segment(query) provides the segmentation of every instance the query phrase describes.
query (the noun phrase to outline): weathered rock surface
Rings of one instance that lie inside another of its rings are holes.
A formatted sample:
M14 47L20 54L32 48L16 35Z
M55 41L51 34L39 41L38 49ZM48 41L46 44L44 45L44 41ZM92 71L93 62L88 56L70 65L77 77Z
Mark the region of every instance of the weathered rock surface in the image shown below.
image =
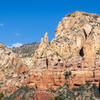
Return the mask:
M3 92L4 94L13 92L14 91L18 88L21 87L21 80L23 83L24 79L24 73L27 73L27 69L26 64L25 66L16 54L11 51L13 50L8 49L7 46L3 45L5 44L0 43L0 92ZM19 77L21 78L18 78Z
M5 46L4 44L0 43L0 70L6 68L10 67L12 70L13 68L16 73L21 73L26 71L27 69L27 68L21 61L18 56Z
M73 71L71 76L70 76L68 80L68 84L70 89L74 88L78 88L78 87L83 85L83 87L86 83L87 82L91 83L92 84L96 83L97 86L99 86L100 80L100 70L96 71L95 72L95 76L93 75L93 71L89 71L85 70L87 71Z
M63 70L59 69L48 69L50 70L44 69L46 70L40 69L35 69L29 73L29 77L28 80L26 80L23 84L23 86L27 86L26 85L31 88L35 88L37 91L37 89L40 90L46 90L51 89L55 90L64 85L65 81L66 82L64 74L65 72L63 68Z
M0 58L1 56L0 62L0 66L1 64L0 69L0 92L3 92L5 96L8 96L13 93L17 90L22 87L29 86L27 87L33 88L40 90L46 90L50 88L55 89L59 88L59 87L64 85L65 81L65 79L64 74L63 76L64 71L57 69L54 70L50 69L51 70L45 69L39 69L32 67L28 67L23 64L20 58L3 44L1 42L0 47L1 45L0 52ZM27 59L26 61L28 61Z
M93 14L77 11L67 15L63 18L61 22L60 21L56 30L55 37L50 43L48 40L48 34L46 33L44 37L44 38L41 39L41 42L38 49L36 51L33 58L34 64L34 66L39 68L46 69L44 68L51 69L49 68L58 69L56 68L64 69L64 67L66 71L72 71L72 75L70 77L68 81L69 88L79 87L80 86L86 84L86 82L96 83L98 85L100 82L100 74L99 76L100 70L100 15Z
M39 47L36 51L33 58L34 63L38 66L36 67L46 67L46 59L48 59L48 64L52 66L49 67L54 67L56 64L57 66L59 62L62 63L63 61L63 66L61 63L62 66L67 67L72 64L73 69L74 68L77 67L79 62L82 63L82 67L88 67L92 70L94 66L99 66L98 62L96 61L100 59L100 53L99 55L100 47L100 16L95 14L86 13L84 12L83 12L78 11L74 12L65 16L62 20L61 23L60 21L56 30L55 37L49 44L48 39L47 32L44 37L41 41L41 43ZM42 64L43 66L40 65Z
M56 96L54 94L46 91L36 91L35 93L34 100L50 100L54 98Z

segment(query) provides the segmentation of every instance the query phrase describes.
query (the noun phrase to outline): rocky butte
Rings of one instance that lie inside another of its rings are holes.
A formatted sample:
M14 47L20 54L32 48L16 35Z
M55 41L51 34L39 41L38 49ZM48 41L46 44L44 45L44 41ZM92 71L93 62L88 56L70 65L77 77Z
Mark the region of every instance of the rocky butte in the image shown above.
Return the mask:
M80 63L84 64L82 66L83 68L86 67L90 68L91 71L93 69L95 64L96 64L97 69L99 66L100 65L96 63L100 58L99 54L100 48L100 16L98 15L77 11L67 15L63 18L61 22L60 21L56 30L55 37L51 42L48 42L48 37L47 32L44 37L44 38L41 39L41 43L38 49L35 53L33 58L34 63L40 64L37 62L40 60L44 60L47 58L51 64L50 65L49 63L50 67L54 67L55 64L58 64L58 62L65 62L65 64L61 67L67 67L70 65L74 65L73 69L75 69L78 65ZM43 67L42 65L41 67Z
M45 34L44 38L41 39L41 42L38 48L35 52L33 57L30 62L30 59L24 60L20 58L17 54L13 53L13 51L7 48L4 44L0 43L0 91L4 93L7 97L8 96L13 93L21 87L23 87L27 86L30 88L34 88L35 90L35 100L48 100L54 97L56 95L46 91L49 89L57 90L59 87L63 86L66 82L65 75L66 71L72 73L69 78L67 82L68 86L70 90L73 88L77 88L82 85L85 85L87 81L88 82L92 83L96 83L97 86L100 85L100 15L99 15L78 11L69 14L64 17L58 24L58 26L55 33L55 38L50 42L49 43L48 37L48 33ZM17 98L21 98L23 94L23 92L21 95L17 96ZM22 100L20 99L14 99L17 100Z
M69 79L69 85L72 89L73 86L78 86L82 84L85 84L85 82L92 82L98 84L100 80L100 73L99 75L100 69L100 15L93 14L91 13L87 13L79 11L76 11L65 16L58 24L58 26L55 33L55 37L50 43L48 40L48 34L46 33L44 37L44 38L41 39L41 42L38 49L35 52L33 59L34 64L35 68L41 68L41 69L45 68L50 69L50 68L55 69L64 69L72 72L72 76Z

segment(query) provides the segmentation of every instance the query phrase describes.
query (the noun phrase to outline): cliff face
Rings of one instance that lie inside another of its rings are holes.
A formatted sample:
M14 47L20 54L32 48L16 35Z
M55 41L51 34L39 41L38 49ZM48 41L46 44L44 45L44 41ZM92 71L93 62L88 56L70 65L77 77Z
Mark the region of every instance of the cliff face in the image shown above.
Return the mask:
M66 71L71 71L72 73L72 74L69 78L68 82L69 88L77 87L83 85L85 85L86 82L96 83L98 85L100 81L100 74L99 76L100 70L100 15L93 14L77 11L76 11L65 16L58 24L58 26L56 30L55 37L50 43L48 40L48 34L46 33L44 37L44 38L41 39L41 42L38 49L35 52L33 59L35 68L39 68L43 69L47 68L49 70L50 68L57 69L63 69ZM57 81L56 82L57 84Z
M21 87L21 82L25 81L24 80L24 78L23 78L25 74L26 72L27 74L27 69L26 65L24 65L20 59L16 54L11 51L13 50L8 49L7 46L3 45L5 44L0 43L0 92L3 92L4 94L9 93L10 93L18 88ZM6 93L5 92L6 90Z
M26 71L26 66L24 65L16 54L11 51L13 50L8 49L7 46L1 43L0 44L0 69L4 69L5 67L5 69L12 66L13 67L16 73L21 73ZM15 67L16 68L14 68L14 67Z
M60 66L69 67L70 65L75 67L72 68L77 68L77 67L80 63L82 64L81 67L86 68L86 67L92 69L93 69L95 65L97 67L99 66L98 61L100 58L100 52L99 54L100 48L100 28L100 16L98 15L87 13L78 11L67 15L63 18L61 22L60 21L56 30L55 37L49 44L48 39L47 33L45 34L44 39L41 40L41 45L40 43L39 49L37 49L34 55L33 60L36 65L41 67L41 61L44 65L47 58L48 59L49 67L54 67L54 66L59 64ZM43 66L46 67L46 65ZM62 63L63 61L63 65Z

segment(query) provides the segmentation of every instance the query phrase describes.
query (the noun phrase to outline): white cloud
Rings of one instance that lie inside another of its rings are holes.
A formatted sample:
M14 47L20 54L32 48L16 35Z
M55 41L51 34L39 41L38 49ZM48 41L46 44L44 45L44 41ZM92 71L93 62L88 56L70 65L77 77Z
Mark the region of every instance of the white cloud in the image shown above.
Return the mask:
M19 36L21 34L18 32L16 32L16 36Z
M13 47L17 48L23 45L22 43L14 43L16 44L12 44L12 46L8 46L8 48L13 48Z
M4 25L5 24L0 24L0 27L3 27Z

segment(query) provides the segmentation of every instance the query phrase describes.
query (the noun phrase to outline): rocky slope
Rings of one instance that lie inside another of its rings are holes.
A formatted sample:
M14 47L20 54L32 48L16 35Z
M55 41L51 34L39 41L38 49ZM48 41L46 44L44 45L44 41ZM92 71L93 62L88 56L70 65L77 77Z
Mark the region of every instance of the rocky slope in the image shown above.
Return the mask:
M12 51L17 54L19 54L17 55L21 58L28 57L33 57L35 51L38 47L39 43L35 42L29 44L25 44L20 47L16 48L12 48Z
M12 50L8 49L8 47L1 43L0 44L0 92L3 92L6 96L7 92L8 94L15 90L21 86L21 82L25 81L23 80L25 79L21 77L24 77L24 74L27 73L27 66L24 64L22 62L18 56L14 53L13 54ZM19 77L21 78L18 78Z
M30 44L25 44L18 48L12 48L12 51L18 55L24 64L28 66L30 69L33 65L33 58L32 60L35 50L38 48L39 44L40 43L34 42Z

